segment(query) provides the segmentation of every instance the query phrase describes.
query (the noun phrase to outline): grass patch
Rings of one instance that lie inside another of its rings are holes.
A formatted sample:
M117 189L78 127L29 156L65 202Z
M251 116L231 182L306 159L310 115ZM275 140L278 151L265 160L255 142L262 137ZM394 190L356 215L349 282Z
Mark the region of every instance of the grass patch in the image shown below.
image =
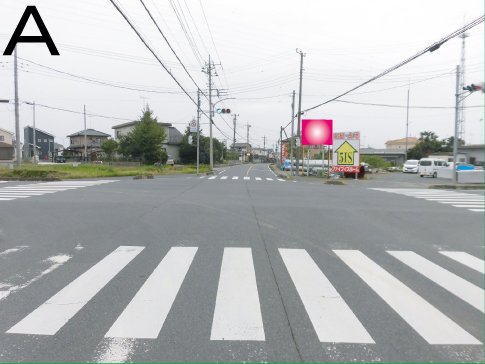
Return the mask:
M46 165L32 165L26 164L20 169L9 169L0 167L0 177L33 178L57 178L68 179L91 178L116 177L142 175L165 175L176 174L197 173L197 167L192 165L182 166L165 166L161 168L152 166L126 167L120 167L103 165L79 164L78 167L74 167L70 164ZM209 166L201 165L200 172L206 172L210 170Z

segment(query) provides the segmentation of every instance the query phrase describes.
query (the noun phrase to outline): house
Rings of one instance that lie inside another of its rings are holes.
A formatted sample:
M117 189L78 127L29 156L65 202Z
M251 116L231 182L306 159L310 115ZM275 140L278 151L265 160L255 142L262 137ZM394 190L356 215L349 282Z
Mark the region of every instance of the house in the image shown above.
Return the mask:
M438 152L434 153L430 153L429 158L443 159L448 162L453 162L453 152ZM459 163L466 163L467 157L466 153L457 152L457 159Z
M476 145L472 145L458 146L458 153L461 153L466 154L466 163L478 166L484 166L485 162L484 153L485 155L485 145L483 144L474 144Z
M64 146L63 145L58 143L54 143L54 149L56 153L56 156L62 156L63 150L64 150Z
M178 131L171 123L164 123L158 122L158 124L164 127L166 131L167 135L166 139L163 141L162 145L161 150L167 152L167 154L172 156L176 163L180 163L180 145L182 140L183 134ZM140 121L133 121L113 126L115 140L118 141L121 135L125 135L130 132L134 130L135 124Z
M80 158L86 160L96 160L97 156L101 151L101 143L108 139L111 135L92 129L86 129L73 134L66 136L70 138L70 143L67 149L70 153L72 157ZM84 154L86 149L87 155Z
M251 145L247 143L236 143L231 145L231 151L234 150L234 146L235 147L235 151L239 153L240 159L240 160L244 161L248 161L249 159L247 155L248 153L251 154L252 148L251 150Z
M35 134L37 154L39 161L46 161L51 159L53 154L55 150L54 141L55 136L49 133L36 128L35 130ZM25 126L24 129L24 135L23 152L24 158L33 161L34 153L33 133L34 131L31 126Z
M404 164L406 156L406 152L405 148L399 149L384 149L364 148L360 148L360 155L374 156L378 156L382 158L386 161L390 162L397 166Z
M395 140L390 140L385 143L386 147L386 149L406 149L406 138ZM418 138L412 137L408 137L407 146L408 149L410 149L417 145L420 142Z
M308 157L308 150L309 152L310 159L314 159L316 155L321 155L322 151L322 150L326 150L327 146L317 145L304 145L300 147L300 160L307 159ZM286 150L287 158L290 158L291 150L291 138L287 138L287 139L282 140L282 144L286 144ZM296 158L296 147L294 147L293 152L293 158ZM279 158L279 154L278 153L278 158ZM321 157L317 158L321 159ZM296 135L295 138L296 140ZM280 151L277 152L279 153Z
M8 161L10 162L13 160L14 154L13 137L14 133L8 131L0 128L0 162L4 162Z

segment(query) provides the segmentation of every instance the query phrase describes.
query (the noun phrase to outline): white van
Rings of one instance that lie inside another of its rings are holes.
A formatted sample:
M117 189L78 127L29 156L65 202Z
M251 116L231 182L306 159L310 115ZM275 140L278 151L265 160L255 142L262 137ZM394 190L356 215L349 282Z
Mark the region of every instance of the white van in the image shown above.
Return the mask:
M419 163L419 161L417 160L408 160L404 163L403 168L403 173L418 173Z
M426 158L422 158L419 163L419 171L420 177L429 176L436 178L438 169L446 168L448 165L447 161L443 159Z

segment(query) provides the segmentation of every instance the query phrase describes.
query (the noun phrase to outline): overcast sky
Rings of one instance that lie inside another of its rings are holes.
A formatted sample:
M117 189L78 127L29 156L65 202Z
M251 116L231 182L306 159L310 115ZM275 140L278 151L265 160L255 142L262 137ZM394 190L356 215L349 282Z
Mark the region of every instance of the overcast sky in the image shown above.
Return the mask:
M348 90L411 56L484 13L484 2L477 0L397 1L357 0L353 1L265 0L225 1L204 0L144 0L163 33L200 89L207 89L207 75L201 71L210 57L215 62L218 76L214 78L215 87L227 92L223 94L236 99L219 102L216 107L230 108L237 115L236 142L245 142L249 123L250 144L263 147L263 137L267 138L266 146L274 146L279 136L279 128L291 122L291 92L296 89L298 101L300 56L296 52L296 48L305 52L303 80L302 109L312 107ZM19 64L19 100L77 112L73 113L37 106L36 111L36 127L56 135L56 141L67 146L69 141L66 136L83 129L83 104L89 112L110 117L89 116L87 127L114 135L111 126L138 118L146 101L160 121L171 123L182 132L196 113L196 107L145 46L109 0L0 0L0 55L4 50L27 5L36 5L61 55L51 56L45 44L20 44L18 48ZM454 134L455 68L460 63L461 39L455 37L433 53L428 53L396 71L340 99L355 102L405 106L410 82L410 106L451 107L440 109L409 109L409 135L419 137L420 131L434 131L441 139ZM309 112L304 118L334 119L334 131L361 131L362 145L383 149L387 140L404 138L406 129L406 109L333 102ZM153 23L139 0L117 0L136 27L187 92L195 99L197 87L184 70ZM466 84L484 80L484 23L469 31L466 41ZM476 93L466 99L466 109L466 144L483 143L484 95ZM14 99L13 56L0 56L0 99ZM221 131L214 128L214 137L232 142L232 116L216 116L213 121ZM0 104L0 128L15 131L14 104ZM20 126L32 125L32 107L23 103L20 108ZM22 35L40 35L32 17ZM205 135L209 133L208 119L202 118L202 128ZM208 102L203 98L203 110L209 110Z

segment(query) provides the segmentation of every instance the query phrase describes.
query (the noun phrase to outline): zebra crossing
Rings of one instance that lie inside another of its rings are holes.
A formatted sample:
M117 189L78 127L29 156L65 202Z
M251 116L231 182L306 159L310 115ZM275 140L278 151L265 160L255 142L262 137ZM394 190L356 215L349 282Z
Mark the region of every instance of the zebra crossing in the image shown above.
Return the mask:
M41 196L46 194L50 194L58 192L99 185L115 182L118 180L80 181L82 180L69 180L71 181L50 182L34 183L24 184L13 186L8 186L0 188L0 201L7 201L32 197L33 196Z
M391 188L370 188L368 189L392 193L399 194L429 201L437 202L442 204L449 205L460 208L464 208L474 212L485 212L484 196L479 194L455 192L453 191L444 191L425 189L413 189L409 188L405 189Z
M313 327L314 333L321 343L333 343L374 344L378 343L362 322L362 318L353 311L326 275L325 266L321 267L305 249L281 248L277 251ZM349 272L357 275L364 285L375 293L403 320L430 345L483 345L477 338L382 267L369 256L358 250L333 250L334 259L340 260ZM267 340L260 300L260 293L252 249L247 247L225 247L223 253L210 334L207 340L214 341L230 340L235 341L262 342ZM197 261L198 247L178 247L172 247L134 295L122 312L105 331L105 339L157 339L164 329L164 325L174 305L182 304L176 299L192 265ZM7 330L5 334L53 336L70 323L77 313L108 285L124 268L137 259L145 246L120 246L100 260ZM412 251L386 251L387 255L428 279L430 283L439 286L464 302L473 310L484 312L484 290L432 261ZM484 260L462 251L441 251L434 258L445 257L476 272L484 273ZM371 306L373 302L361 302ZM0 304L12 297L8 296ZM66 260L66 266L72 263Z
M272 181L270 182L276 181L283 182L290 181L281 178L275 177L276 178L264 177L257 177L241 176L243 177L237 176L229 176L225 175L223 176L217 175L215 176L210 176L206 179L209 180L229 180L227 181L233 180L231 181L239 180L248 181L252 180L257 181ZM198 177L198 179L203 179L207 177L205 176L200 176L202 177ZM294 182L296 181L291 181Z

